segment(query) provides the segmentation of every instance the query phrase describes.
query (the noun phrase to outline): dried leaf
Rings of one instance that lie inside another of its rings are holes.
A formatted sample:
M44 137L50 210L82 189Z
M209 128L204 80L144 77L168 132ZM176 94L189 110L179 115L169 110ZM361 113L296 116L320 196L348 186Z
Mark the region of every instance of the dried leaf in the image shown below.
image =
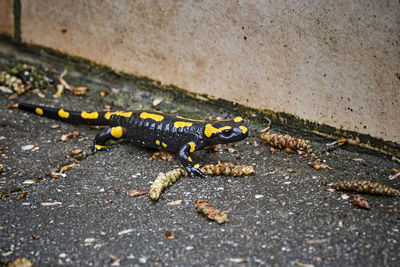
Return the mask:
M33 262L26 258L17 258L13 261L8 263L7 267L32 267L34 266Z
M130 233L134 231L134 229L128 229L118 232L118 235L122 235Z
M163 102L163 98L159 97L155 98L152 102L151 107L154 108L156 107Z
M165 236L169 239L174 239L174 237L175 237L173 233L169 231L165 231Z
M229 261L233 263L245 263L247 262L246 258L230 258Z
M17 109L18 108L18 104L9 104L8 107L10 109Z
M60 127L60 125L58 124L52 124L50 128L52 129L56 129Z
M39 147L38 145L25 145L20 148L25 151L28 150L32 150Z
M3 172L5 167L4 166L3 164L0 164L0 173L2 173Z
M74 95L79 96L86 96L87 92L87 87L75 87L71 89L69 89Z
M77 131L75 131L65 134L63 134L60 139L60 140L65 142L69 140L70 138L74 138L80 135L81 134Z
M229 153L235 153L236 151L236 150L232 148L229 148L227 149Z
M14 200L20 200L26 197L28 193L27 192L23 192L14 198L16 199Z
M147 191L143 190L136 190L129 192L129 196L131 197L144 195L147 194Z
M64 85L60 84L57 84L56 89L57 89L55 93L53 94L53 98L60 98L64 92Z
M348 139L344 139L346 138L342 139L339 139L337 143L339 147L340 146L341 146L347 143L348 141Z
M168 206L174 206L179 205L184 201L182 200L175 200L177 201L172 201L167 203Z
M101 97L104 97L108 95L108 92L102 91L99 93Z
M388 176L389 180L392 180L400 176L400 172L398 172L393 175L389 175L389 178Z
M72 156L77 155L81 153L82 153L83 150L81 149L76 149L78 150L73 150L71 153Z
M26 180L23 182L21 183L24 185L28 185L35 184L41 181L41 179L32 179L30 180Z
M314 162L308 162L308 164L311 168L312 167L317 170L321 169L321 165Z
M62 205L62 203L60 202L54 201L56 202L45 202L39 203L43 206L51 206Z
M60 169L60 173L64 173L64 172L69 170L77 165L76 163L74 163L64 166Z

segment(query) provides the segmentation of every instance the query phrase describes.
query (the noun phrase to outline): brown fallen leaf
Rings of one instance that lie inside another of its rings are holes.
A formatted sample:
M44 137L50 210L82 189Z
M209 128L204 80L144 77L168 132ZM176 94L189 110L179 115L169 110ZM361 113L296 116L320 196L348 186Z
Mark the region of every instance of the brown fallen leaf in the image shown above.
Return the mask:
M308 162L308 164L311 168L312 167L317 170L321 169L321 165L314 162Z
M63 134L60 139L57 139L57 141L62 141L67 142L69 139L74 138L80 135L81 134L77 131L75 131L65 134Z
M169 231L165 231L165 236L169 239L174 239L174 237L175 237L173 233Z
M8 263L7 267L30 267L34 266L33 262L26 258L17 258L13 261Z
M348 141L348 140L344 138L345 139L339 139L337 143L339 145L337 146L341 146L347 143Z
M64 173L65 171L69 170L77 165L75 164L77 163L74 163L64 166L60 169L60 173Z
M142 190L138 189L140 190L136 190L129 192L129 196L131 197L144 195L148 193L146 192L148 191Z
M83 150L81 149L76 149L78 150L73 150L71 153L72 156L77 155L81 153L82 153Z
M20 200L26 197L28 193L25 191L23 192L14 198L16 199L14 200Z
M9 104L8 107L10 109L17 109L18 108L18 104Z

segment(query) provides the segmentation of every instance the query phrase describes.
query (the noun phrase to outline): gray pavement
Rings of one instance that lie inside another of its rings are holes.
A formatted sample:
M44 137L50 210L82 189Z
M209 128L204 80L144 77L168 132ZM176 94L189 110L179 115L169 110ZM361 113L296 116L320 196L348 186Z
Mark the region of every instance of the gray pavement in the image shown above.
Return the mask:
M279 151L272 155L264 144L254 145L258 140L258 133L267 122L260 115L248 116L242 113L243 109L231 103L220 106L192 98L179 92L161 87L144 79L135 79L96 68L37 49L18 48L4 41L0 41L0 67L10 66L14 60L55 68L60 72L67 67L68 73L65 79L72 85L89 87L88 97L84 98L65 93L60 99L53 99L51 91L44 91L45 99L33 94L25 94L13 100L8 99L9 95L0 92L0 144L4 149L0 153L0 163L6 167L0 178L0 193L16 190L25 180L40 179L41 181L0 200L0 266L24 256L38 266L72 265L77 266L127 266L140 265L183 266L399 266L400 242L399 234L400 228L399 197L365 196L371 202L371 210L355 208L349 199L342 199L343 192L327 192L324 183L354 179L365 179L379 182L400 189L399 179L389 180L388 176L393 173L392 168L400 168L400 164L392 161L390 157L346 145L328 154L321 156L332 169L315 170L306 164L311 159ZM72 109L101 110L104 104L113 104L114 109L149 109L153 98L162 97L164 101L157 107L162 111L175 113L187 117L202 119L211 115L231 118L239 115L246 118L251 134L245 141L226 146L235 150L232 154L225 148L220 152L198 151L192 158L202 164L226 161L254 166L257 174L240 177L227 176L199 178L182 178L164 192L156 203L147 196L129 197L128 192L138 189L148 190L158 173L168 171L180 166L178 161L149 160L153 151L124 142L119 144L109 152L101 152L85 157L63 177L52 178L47 175L70 163L70 152L77 149L88 151L97 130L84 126L76 126L6 108L9 103L28 102ZM207 219L194 208L195 199L204 199L229 214L229 221L221 225ZM332 141L294 129L288 129L274 123L271 131L309 139L317 150ZM76 130L81 135L66 142L56 141L61 135ZM118 93L111 93L102 99L99 95L99 91L109 91L110 86L121 89ZM38 145L38 150L22 150L24 145ZM175 200L184 200L180 205L166 205ZM26 198L14 200L22 192L27 192ZM363 158L365 165L358 164L353 158ZM165 231L173 233L174 239L166 238ZM60 124L59 129L50 129L51 124ZM52 203L57 205L46 206L42 203Z

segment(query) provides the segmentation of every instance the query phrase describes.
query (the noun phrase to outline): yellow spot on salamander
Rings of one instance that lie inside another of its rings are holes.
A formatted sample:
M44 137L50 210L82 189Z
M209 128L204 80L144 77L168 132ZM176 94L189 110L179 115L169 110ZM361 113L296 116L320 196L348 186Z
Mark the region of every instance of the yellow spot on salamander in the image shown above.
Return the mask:
M192 121L204 122L204 120L199 120L187 118L179 116L176 116L176 118L187 120Z
M210 137L214 134L222 132L224 130L233 128L230 126L225 126L220 128L216 128L210 124L206 124L205 130L204 131L204 135L205 133L206 137Z
M38 106L35 110L36 114L41 115L43 115L43 110L40 108Z
M192 162L192 161L191 157L188 157L188 161Z
M133 112L127 112L118 111L114 112L107 112L104 116L108 121L112 115L114 115L126 117L128 118L131 117L132 113Z
M156 121L162 121L164 118L164 116L156 114L154 114L146 112L142 112L140 115L140 118L145 119L152 119Z
M86 111L82 111L81 113L81 117L84 119L97 119L99 115L99 113L98 112L94 112L88 113Z
M236 117L235 119L234 117L234 122L239 122L243 120L243 118L241 117Z
M107 147L105 146L99 145L95 145L95 146L97 150L101 150L102 149Z
M191 153L195 151L195 144L192 142L187 143L190 145L190 151Z
M167 143L166 145L163 141L162 144L162 145L165 149L167 147Z
M199 164L195 164L194 167L195 168L197 169L201 166Z
M160 145L160 141L158 140L155 141L156 145Z
M123 134L123 128L119 126L115 127L112 127L111 130L111 135L115 138L121 138Z
M248 128L244 126L239 126L239 127L242 131L243 135L244 134L248 131Z
M58 116L62 118L69 118L70 114L62 109L61 108L58 112Z
M193 123L189 122L178 121L174 123L175 128L185 127L189 127L193 125Z

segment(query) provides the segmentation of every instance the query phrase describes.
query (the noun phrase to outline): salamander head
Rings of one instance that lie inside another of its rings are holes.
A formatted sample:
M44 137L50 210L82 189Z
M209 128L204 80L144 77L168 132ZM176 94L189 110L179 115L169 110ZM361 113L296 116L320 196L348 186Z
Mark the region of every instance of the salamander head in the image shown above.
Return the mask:
M206 123L204 130L204 135L206 140L211 144L225 144L240 141L244 139L248 136L248 128L244 125L242 117L237 117L232 120L212 122Z

